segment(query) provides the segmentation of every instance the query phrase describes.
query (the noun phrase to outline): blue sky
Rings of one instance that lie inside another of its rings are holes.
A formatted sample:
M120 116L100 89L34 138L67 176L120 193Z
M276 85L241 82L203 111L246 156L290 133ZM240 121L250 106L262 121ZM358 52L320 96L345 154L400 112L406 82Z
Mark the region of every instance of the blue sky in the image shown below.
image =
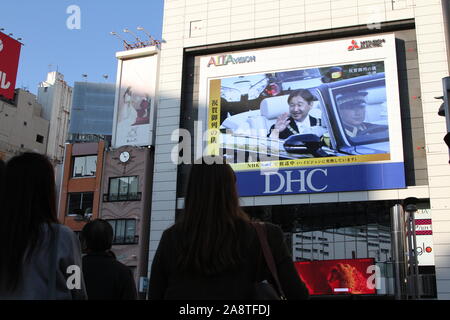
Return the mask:
M113 30L131 43L134 38L129 34L125 34L121 31L126 28L145 39L145 34L139 32L135 29L142 25L155 39L161 39L164 0L128 0L124 1L108 0L17 0L13 1L2 1L0 13L0 28L5 28L5 34L13 33L14 38L20 37L25 45L22 48L16 87L27 87L29 91L36 93L38 83L44 81L48 72L58 69L64 76L69 85L73 86L74 81L83 81L82 74L88 74L87 82L106 82L102 75L109 74L108 82L115 82L117 63L114 52L123 50L120 40L109 34ZM66 12L70 5L77 5L80 9L81 17L80 30L70 30L65 22L72 16Z

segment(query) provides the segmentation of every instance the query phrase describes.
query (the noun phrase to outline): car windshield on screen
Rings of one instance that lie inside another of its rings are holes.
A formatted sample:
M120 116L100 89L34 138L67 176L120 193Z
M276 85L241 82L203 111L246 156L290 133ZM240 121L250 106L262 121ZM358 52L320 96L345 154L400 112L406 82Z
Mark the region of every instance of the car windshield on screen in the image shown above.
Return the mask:
M389 133L386 90L384 78L373 80L367 80L363 82L332 89L332 94L338 115L337 119L340 121L343 132L349 142L353 145L361 145L389 141Z
M304 79L321 77L321 75L318 69L306 69L304 70L298 70L282 72L276 74L278 79L285 81L304 80Z

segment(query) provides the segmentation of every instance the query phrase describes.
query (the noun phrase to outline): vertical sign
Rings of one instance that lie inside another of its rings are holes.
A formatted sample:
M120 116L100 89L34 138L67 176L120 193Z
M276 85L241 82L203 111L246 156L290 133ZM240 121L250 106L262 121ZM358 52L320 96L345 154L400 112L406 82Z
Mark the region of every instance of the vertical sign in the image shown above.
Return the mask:
M418 260L419 266L435 266L433 247L433 239L432 224L431 209L419 209L415 214L416 237Z
M220 144L219 140L220 132L220 106L221 84L221 80L212 80L210 84L209 114L208 125L208 155L219 155L219 150Z
M0 33L0 96L3 96L7 99L13 99L16 82L17 73L21 46L20 42L15 40L1 32Z

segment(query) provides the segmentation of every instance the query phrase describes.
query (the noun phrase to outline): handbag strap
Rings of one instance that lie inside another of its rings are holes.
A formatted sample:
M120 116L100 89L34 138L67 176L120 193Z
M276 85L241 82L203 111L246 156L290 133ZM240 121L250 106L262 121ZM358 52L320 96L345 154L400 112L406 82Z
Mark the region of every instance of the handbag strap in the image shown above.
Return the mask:
M57 257L57 243L59 230L58 226L53 227L52 225L49 226L50 236L50 244L49 261L48 266L49 264L49 277L48 296L49 300L56 300L56 279Z
M273 255L268 243L267 238L267 231L264 223L255 222L251 224L255 227L264 256L268 267L276 283L277 288L280 295L281 300L286 300L285 295L282 289L278 276L276 265L274 261Z

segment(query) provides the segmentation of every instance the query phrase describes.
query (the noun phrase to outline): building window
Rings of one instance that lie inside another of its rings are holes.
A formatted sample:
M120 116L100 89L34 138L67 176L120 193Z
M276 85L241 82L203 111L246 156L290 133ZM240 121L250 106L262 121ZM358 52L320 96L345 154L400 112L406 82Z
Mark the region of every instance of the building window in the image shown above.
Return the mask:
M41 143L41 145L44 141L44 136L38 134L36 137L36 142Z
M96 173L97 160L97 156L95 155L92 155L88 156L84 156L76 157L74 158L73 177L94 177Z
M109 191L107 197L103 200L110 201L139 201L141 198L141 193L138 192L138 176L133 176L129 177L110 178L109 183Z
M113 245L127 244L138 244L138 237L136 234L136 219L121 219L119 220L108 220L112 227L114 232Z
M70 193L68 196L68 210L67 214L70 215L83 215L92 214L93 202L93 192L87 192L83 193Z
M27 126L27 122L25 120L23 124L25 125L23 126Z

